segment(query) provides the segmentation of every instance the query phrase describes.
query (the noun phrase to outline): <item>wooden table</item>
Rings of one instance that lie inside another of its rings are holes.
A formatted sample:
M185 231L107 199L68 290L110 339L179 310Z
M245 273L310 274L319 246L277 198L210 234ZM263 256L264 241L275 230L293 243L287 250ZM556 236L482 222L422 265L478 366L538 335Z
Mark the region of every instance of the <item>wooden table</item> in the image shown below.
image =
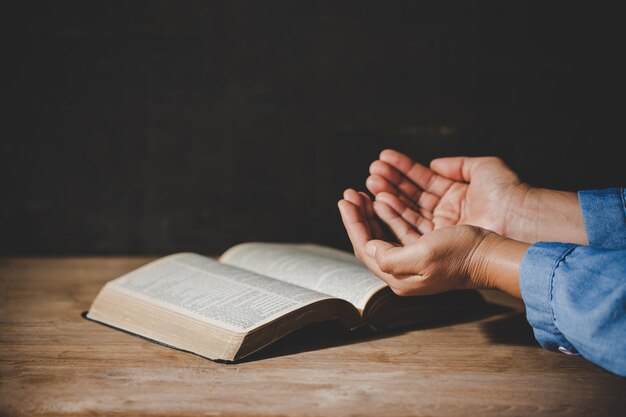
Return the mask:
M525 415L568 416L621 415L626 406L626 380L605 372L581 358L546 351L536 346L522 315L520 302L500 295L485 293L490 300L511 307L495 315L453 324L410 329L378 336L366 335L351 336L333 326L321 325L293 334L249 361L228 366L155 344L83 319L82 315L105 282L151 260L147 258L31 258L0 260L0 379L0 415L79 415L104 414L143 415L381 415L453 416L462 415Z

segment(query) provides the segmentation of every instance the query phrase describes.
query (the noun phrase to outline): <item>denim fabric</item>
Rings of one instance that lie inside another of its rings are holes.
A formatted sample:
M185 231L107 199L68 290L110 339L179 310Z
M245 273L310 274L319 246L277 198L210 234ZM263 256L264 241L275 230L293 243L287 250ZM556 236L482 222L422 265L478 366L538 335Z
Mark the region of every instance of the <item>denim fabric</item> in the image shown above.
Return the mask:
M520 287L527 310L527 319L533 328L536 339L544 348L580 355L607 370L626 377L626 218L624 208L624 190L610 189L606 190L579 192L579 198L590 246L561 243L542 242L532 245L523 258L520 269Z
M626 249L626 190L613 188L604 190L580 191L578 195L588 239L590 245L610 249Z

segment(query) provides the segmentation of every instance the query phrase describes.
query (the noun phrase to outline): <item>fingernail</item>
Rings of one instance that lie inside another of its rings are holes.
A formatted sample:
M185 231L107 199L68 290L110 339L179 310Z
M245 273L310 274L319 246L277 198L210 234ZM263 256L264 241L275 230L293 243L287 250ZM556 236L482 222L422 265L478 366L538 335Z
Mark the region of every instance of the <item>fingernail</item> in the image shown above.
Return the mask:
M370 257L374 258L376 254L377 248L377 247L374 243L370 242L366 245L366 252Z

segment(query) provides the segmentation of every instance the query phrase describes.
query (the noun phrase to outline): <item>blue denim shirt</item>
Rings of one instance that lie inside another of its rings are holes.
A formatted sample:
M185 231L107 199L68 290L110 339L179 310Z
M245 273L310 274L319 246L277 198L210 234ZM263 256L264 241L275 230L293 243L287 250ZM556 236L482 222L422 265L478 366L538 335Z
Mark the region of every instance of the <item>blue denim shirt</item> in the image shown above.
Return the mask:
M536 339L545 348L573 354L579 354L606 370L626 377L626 192L623 188L606 190L582 191L578 193L587 235L590 246L563 243L541 242L531 246L523 258L520 269L520 287L527 311L527 319L533 328Z

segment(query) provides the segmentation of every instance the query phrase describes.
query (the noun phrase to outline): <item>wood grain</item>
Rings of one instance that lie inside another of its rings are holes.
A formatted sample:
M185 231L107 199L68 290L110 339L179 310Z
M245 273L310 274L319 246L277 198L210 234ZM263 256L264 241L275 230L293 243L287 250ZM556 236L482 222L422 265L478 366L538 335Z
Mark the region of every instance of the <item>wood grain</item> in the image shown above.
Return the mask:
M333 325L320 325L292 335L248 361L230 366L164 347L85 320L80 316L105 282L147 262L150 258L29 258L0 260L0 415L73 415L112 414L135 415L378 415L458 416L463 415L549 415L572 416L619 415L625 407L626 381L602 370L581 358L544 351L535 344L522 315L520 302L488 292L488 299L510 307L505 311L479 319L379 335L364 334L348 335Z

